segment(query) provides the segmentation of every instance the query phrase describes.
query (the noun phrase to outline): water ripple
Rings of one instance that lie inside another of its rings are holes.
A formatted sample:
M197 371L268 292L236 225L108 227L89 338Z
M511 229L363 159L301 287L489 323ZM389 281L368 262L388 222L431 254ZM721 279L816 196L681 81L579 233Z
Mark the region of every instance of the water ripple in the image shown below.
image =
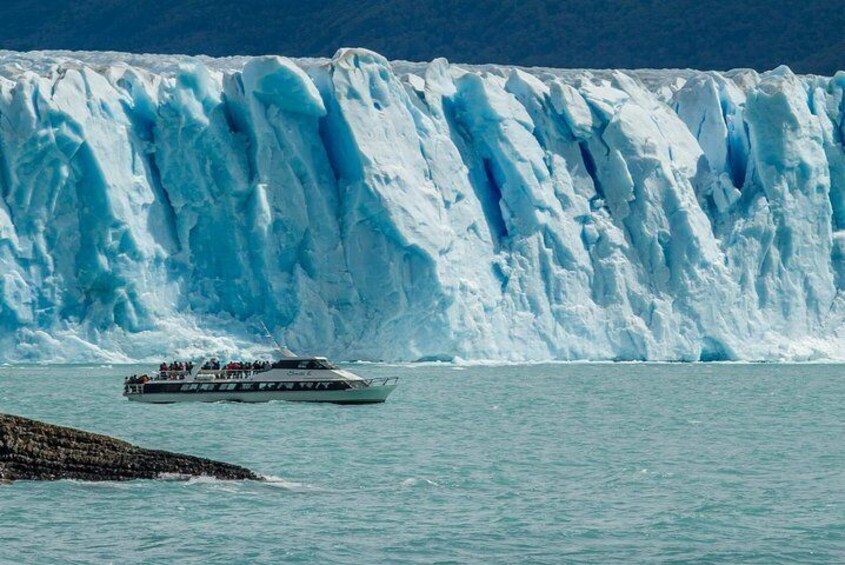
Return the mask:
M0 489L0 562L293 563L429 563L433 562L534 563L656 562L833 563L845 561L845 451L841 435L845 419L839 366L582 364L482 366L438 364L402 366L358 364L354 370L371 377L400 375L404 380L388 403L379 406L345 407L278 403L144 406L120 399L120 374L140 371L136 367L0 367L0 410L116 436L141 445L196 454L243 465L264 474L265 482L228 482L204 479L92 483L88 482L22 483Z

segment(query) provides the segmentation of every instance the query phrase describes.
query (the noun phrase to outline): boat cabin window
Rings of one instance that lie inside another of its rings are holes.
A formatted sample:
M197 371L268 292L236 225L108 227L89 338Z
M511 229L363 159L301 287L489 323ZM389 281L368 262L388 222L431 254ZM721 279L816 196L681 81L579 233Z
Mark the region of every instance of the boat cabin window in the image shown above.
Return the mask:
M273 363L273 368L282 369L313 370L331 370L337 368L325 359L313 358L311 359L282 359Z
M311 370L330 370L336 368L327 361L328 360L322 359L310 359L302 362L300 368L303 368Z

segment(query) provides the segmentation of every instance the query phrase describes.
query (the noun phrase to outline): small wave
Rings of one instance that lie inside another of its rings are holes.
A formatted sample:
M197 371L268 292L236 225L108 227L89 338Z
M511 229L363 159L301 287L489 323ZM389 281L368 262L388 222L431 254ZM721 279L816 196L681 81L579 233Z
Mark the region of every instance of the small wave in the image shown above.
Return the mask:
M314 485L292 481L277 476L269 475L260 475L266 485L284 489L294 492L310 492L319 491L320 489Z
M187 486L211 486L217 489L234 491L233 485L239 485L246 482L242 480L222 479L207 475L201 475L197 476L193 475L178 473L161 473L155 478L160 481L175 482L180 482Z
M189 481L194 479L205 478L203 477L196 477L191 475L179 473L159 473L156 477L157 480L168 481ZM211 477L207 477L210 479L216 480Z
M59 482L65 482L80 486L86 487L112 489L120 489L124 490L134 488L138 483L138 481L118 481L100 480L70 479L64 479Z
M434 481L428 479L422 478L409 477L405 479L401 482L401 485L407 487L411 487L423 484L424 485L439 487L441 485Z
M192 477L185 481L184 485L189 488L200 487L211 489L215 492L231 494L241 492L246 481L220 479L209 476L198 476Z

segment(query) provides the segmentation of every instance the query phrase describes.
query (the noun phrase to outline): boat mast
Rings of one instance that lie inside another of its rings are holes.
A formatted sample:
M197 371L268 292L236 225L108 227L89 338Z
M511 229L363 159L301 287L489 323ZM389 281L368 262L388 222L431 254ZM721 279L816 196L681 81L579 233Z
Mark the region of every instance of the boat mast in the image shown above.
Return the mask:
M274 345L276 349L282 357L297 357L291 350L286 347L280 345L272 334L262 320L260 323L265 333L265 337L269 338Z

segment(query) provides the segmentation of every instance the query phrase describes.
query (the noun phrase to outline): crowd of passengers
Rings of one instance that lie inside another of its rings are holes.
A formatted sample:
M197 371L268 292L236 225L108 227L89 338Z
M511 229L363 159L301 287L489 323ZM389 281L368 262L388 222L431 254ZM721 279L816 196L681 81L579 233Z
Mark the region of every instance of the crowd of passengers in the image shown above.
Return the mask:
M126 384L144 384L152 380L183 380L192 374L194 366L193 362L174 361L169 364L162 362L157 373L152 376L145 374L134 374L126 380ZM246 378L251 372L266 371L273 367L271 362L258 360L251 362L235 361L222 365L217 359L213 358L202 365L201 370L206 371L224 371L229 378Z
M147 374L143 374L139 375L138 374L134 374L126 379L125 384L144 384L152 380Z
M152 380L170 380L183 380L191 374L194 366L191 361L186 362L174 361L169 364L162 362L159 366L159 371L151 376L147 374L133 375L126 380L126 384L144 384Z
M256 372L268 370L273 366L269 361L261 361L257 360L253 362L232 361L222 367L217 359L212 359L202 365L201 370L208 371L221 371L225 370L227 376L237 378L246 377L252 372Z
M183 380L192 373L194 366L191 361L184 362L178 361L174 361L169 364L162 362L159 367L158 375L156 380Z

